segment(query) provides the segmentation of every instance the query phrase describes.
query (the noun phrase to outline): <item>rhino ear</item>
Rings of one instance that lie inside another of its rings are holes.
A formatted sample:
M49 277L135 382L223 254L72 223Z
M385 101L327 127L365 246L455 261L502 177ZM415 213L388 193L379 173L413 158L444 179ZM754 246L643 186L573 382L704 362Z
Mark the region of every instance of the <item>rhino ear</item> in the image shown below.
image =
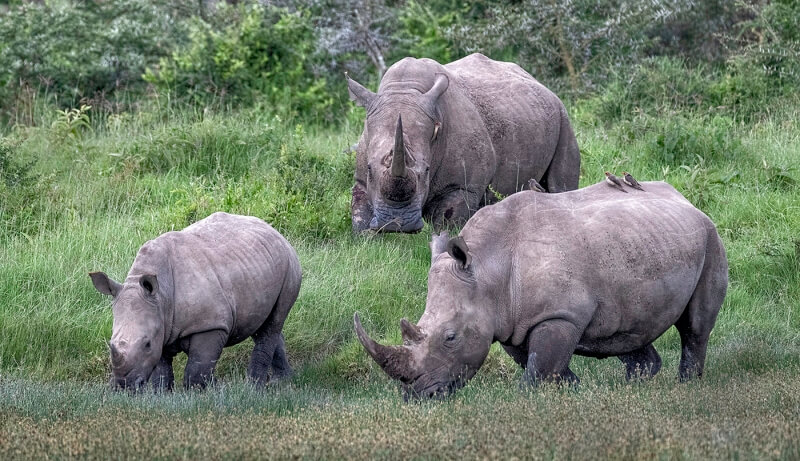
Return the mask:
M345 74L347 81L350 99L360 106L366 108L370 105L376 96L377 95L367 89L354 80L350 78L346 71Z
M89 275L95 288L102 294L114 297L118 294L121 289L122 285L108 277L104 272L99 271L89 273Z
M434 234L431 241L429 245L431 249L431 257L432 263L435 257L445 251L449 237L448 232L443 232L438 235Z
M140 277L139 283L142 288L147 294L152 295L158 292L159 284L156 275L150 274L145 274Z
M467 269L470 267L472 259L465 241L460 235L449 240L446 246L446 250L451 257L460 262L462 268Z

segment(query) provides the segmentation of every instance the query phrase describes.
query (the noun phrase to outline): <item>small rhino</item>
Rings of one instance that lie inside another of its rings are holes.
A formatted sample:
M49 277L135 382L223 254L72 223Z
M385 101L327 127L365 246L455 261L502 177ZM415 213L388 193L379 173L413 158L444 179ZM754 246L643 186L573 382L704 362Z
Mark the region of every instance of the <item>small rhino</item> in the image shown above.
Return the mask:
M124 283L117 283L102 272L89 273L95 287L100 293L112 296L113 324L110 346L112 369L111 387L136 390L150 381L155 390L171 390L174 382L172 358L181 351L188 355L183 386L204 388L212 375L223 348L253 337L255 344L248 371L249 377L258 385L268 383L270 366L275 379L292 374L285 351L282 327L298 295L302 277L300 264L295 250L282 235L258 218L218 212L177 232L168 232L144 244L139 251Z

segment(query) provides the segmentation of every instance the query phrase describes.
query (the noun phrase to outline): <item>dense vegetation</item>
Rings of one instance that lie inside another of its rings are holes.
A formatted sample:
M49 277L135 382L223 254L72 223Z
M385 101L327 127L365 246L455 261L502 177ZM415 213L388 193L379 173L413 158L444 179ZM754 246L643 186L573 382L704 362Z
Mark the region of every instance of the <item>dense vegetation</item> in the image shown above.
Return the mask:
M800 331L800 6L794 1L703 2L675 1L382 1L333 0L223 3L125 0L116 2L14 2L0 9L0 436L0 456L218 456L457 457L595 457L799 457ZM347 148L358 138L364 111L350 105L341 73L346 70L373 89L384 67L409 54L449 61L474 51L517 62L565 99L582 151L582 186L601 180L603 170L629 170L641 179L669 181L715 221L729 253L731 285L710 343L706 375L700 383L676 384L679 339L673 330L655 343L666 363L653 383L625 384L621 362L575 358L572 368L584 381L578 389L518 389L519 369L496 348L472 384L446 402L407 406L353 338L352 313L359 310L369 330L389 342L399 342L399 318L417 319L424 307L430 228L416 235L350 236L349 204L354 158ZM260 216L281 231L297 247L304 270L303 288L284 330L296 378L259 393L242 382L251 344L225 351L217 369L221 384L204 394L180 391L168 396L110 394L103 385L109 371L107 347L111 318L108 300L95 292L86 273L101 269L122 280L140 244L162 232L183 227L218 210ZM233 427L240 438L220 438Z

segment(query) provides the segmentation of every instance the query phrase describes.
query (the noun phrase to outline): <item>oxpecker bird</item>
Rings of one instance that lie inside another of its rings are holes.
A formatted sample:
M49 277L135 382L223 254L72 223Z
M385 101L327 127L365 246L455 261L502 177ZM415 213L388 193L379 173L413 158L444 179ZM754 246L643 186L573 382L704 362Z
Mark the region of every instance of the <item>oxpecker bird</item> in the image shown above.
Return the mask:
M622 175L623 176L622 181L629 186L639 190L644 191L644 190L637 180L633 178L631 174L624 171L623 170Z
M610 185L625 193L627 193L621 181L616 176L611 173L606 171L605 173L606 177L606 182Z
M546 193L547 191L540 185L536 179L532 178L528 180L529 189L536 192Z

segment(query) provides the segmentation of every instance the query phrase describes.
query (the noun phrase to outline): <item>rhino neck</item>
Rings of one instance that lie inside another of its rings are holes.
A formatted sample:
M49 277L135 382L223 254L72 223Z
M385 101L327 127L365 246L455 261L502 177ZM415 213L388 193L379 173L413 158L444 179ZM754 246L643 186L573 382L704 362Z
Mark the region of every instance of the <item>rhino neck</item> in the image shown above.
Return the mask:
M137 278L144 274L156 274L159 283L158 304L159 314L163 324L163 345L169 345L177 340L177 332L173 331L175 327L174 294L174 279L171 246L166 236L162 236L146 243L141 248L128 274L127 279Z

